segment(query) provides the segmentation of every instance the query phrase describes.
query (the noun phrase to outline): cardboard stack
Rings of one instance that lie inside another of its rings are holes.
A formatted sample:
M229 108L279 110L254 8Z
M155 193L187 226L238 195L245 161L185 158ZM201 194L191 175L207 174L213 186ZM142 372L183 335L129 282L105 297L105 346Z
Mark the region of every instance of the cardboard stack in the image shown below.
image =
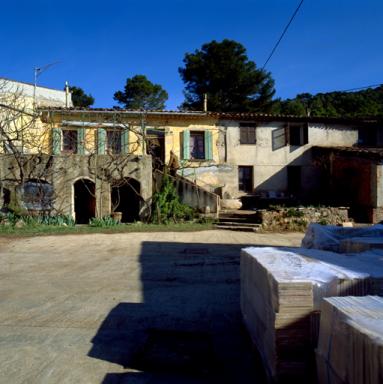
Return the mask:
M360 258L356 260L352 257L314 249L294 248L268 248L245 248L241 254L241 310L248 330L262 358L269 377L274 380L289 378L308 380L313 373L314 357L314 350L317 340L320 303L324 297L344 295L365 295L377 290L383 290L383 264L372 274L371 260Z
M383 384L383 297L367 296L365 297L334 297L323 300L320 324L320 333L316 355L317 359L318 384Z

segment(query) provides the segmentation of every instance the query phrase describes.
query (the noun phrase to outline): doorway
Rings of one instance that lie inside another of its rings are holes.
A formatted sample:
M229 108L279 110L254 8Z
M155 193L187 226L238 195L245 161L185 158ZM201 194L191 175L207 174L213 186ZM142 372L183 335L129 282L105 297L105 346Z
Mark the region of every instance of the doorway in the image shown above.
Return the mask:
M139 214L140 212L141 201L140 190L140 183L136 180L132 178L128 178L119 181L112 185L111 196L112 212L122 212L122 222L124 223L138 221L140 218Z
M301 166L288 166L287 169L287 180L288 192L295 196L300 194L302 184L301 183Z
M253 191L253 167L251 166L238 166L238 187L239 191L248 192L248 193Z
M85 179L80 179L74 183L74 200L75 220L77 224L89 224L90 219L95 217L96 200L95 197L95 183L89 180Z

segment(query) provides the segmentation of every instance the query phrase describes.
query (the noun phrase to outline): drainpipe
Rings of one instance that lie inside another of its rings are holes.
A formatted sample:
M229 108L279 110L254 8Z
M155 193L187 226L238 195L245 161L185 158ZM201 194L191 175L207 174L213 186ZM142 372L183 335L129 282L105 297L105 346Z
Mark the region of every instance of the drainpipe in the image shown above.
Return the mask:
M146 154L146 116L146 112L145 111L141 113L141 131L143 136L142 141L142 155L145 156Z

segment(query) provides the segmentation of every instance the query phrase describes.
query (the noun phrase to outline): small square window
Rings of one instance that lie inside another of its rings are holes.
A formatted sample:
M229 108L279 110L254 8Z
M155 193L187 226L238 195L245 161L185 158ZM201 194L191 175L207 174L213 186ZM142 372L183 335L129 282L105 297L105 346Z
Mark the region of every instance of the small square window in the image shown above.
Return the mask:
M256 144L256 124L252 123L240 123L239 129L240 131L240 144Z
M304 145L308 143L308 125L306 124L290 124L289 127L289 144L292 146L300 146Z

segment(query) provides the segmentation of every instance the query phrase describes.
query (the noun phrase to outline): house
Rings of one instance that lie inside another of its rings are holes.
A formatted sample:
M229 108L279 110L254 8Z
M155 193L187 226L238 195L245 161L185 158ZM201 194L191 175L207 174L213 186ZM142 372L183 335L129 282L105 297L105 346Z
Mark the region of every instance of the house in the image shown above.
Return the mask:
M75 217L77 222L88 222L91 217L108 215L114 211L123 212L123 222L143 219L149 214L153 187L153 175L171 162L176 183L182 200L200 210L218 213L220 200L241 198L248 206L259 207L269 203L334 203L328 186L332 176L328 173L328 162L317 148L357 148L363 145L382 146L383 134L378 119L353 119L318 117L277 116L247 113L184 112L178 111L129 111L117 109L81 109L41 105L38 109L38 126L43 128L34 143L36 150L21 151L30 155L23 164L23 181L14 175L20 166L11 152L3 154L0 168L3 192L3 205L15 200L22 201L23 208L29 210L50 210ZM46 196L39 205L34 197L38 193ZM343 200L355 205L358 201ZM378 198L375 205L380 207Z

